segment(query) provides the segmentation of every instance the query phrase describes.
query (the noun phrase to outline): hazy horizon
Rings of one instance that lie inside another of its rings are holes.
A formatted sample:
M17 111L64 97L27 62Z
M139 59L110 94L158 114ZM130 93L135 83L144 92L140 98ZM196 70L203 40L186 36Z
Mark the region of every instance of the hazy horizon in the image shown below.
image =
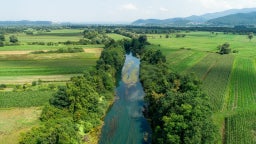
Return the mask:
M21 20L42 21L64 22L85 23L128 23L134 21L138 19L166 19L176 17L184 17L194 15L201 15L206 13L210 13L222 11L230 9L234 9L249 8L256 7L256 0L249 0L245 1L235 0L142 0L138 1L134 0L125 0L121 1L117 0L106 0L103 2L99 0L71 0L24 0L9 0L1 2L3 7L0 10L1 14L0 17L0 21L17 21Z

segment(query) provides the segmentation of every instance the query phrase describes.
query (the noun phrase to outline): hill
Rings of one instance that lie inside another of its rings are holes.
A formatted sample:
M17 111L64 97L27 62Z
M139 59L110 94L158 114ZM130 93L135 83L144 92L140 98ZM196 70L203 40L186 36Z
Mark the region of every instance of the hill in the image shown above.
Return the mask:
M243 13L247 13L256 12L256 8L245 8L243 9L232 9L224 11L214 13L210 13L197 16L198 15L194 15L187 17L182 18L180 17L172 18L160 20L161 19L140 19L133 22L132 25L138 25L142 26L151 25L156 25L167 26L165 25L172 26L178 26L197 25L202 25L206 24L206 22L210 20L234 14Z
M234 14L222 17L221 17L214 19L208 21L208 23L215 25L256 25L256 12L252 12L250 13L242 13Z
M131 24L134 25L146 26L155 25L165 25L163 26L170 25L185 25L189 23L190 22L192 21L182 18L173 18L169 19L165 19L163 20L157 19L141 19L137 20Z

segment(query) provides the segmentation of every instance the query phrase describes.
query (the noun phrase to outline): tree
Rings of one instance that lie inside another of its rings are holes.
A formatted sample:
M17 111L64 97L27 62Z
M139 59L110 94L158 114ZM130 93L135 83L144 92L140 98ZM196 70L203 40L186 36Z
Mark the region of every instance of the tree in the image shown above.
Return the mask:
M223 44L218 46L219 50L219 53L222 54L229 54L231 51L230 44L226 42L226 43Z
M11 43L17 43L18 42L18 38L15 36L13 35L9 37Z
M0 47L3 47L4 46L4 42L0 40Z
M248 38L251 42L252 37L253 39L254 34L252 32L248 34Z
M0 34L0 41L5 41L5 36L2 34Z

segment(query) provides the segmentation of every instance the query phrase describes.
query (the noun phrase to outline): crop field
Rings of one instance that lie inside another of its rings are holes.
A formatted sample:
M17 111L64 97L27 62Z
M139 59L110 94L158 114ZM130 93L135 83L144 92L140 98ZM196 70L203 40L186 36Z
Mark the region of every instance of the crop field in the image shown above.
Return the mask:
M91 49L85 49L84 53L74 53L40 54L31 54L27 51L14 51L14 53L5 51L0 54L0 67L1 65L0 74L0 81L7 79L11 77L26 76L40 76L63 75L69 75L83 73L87 69L95 65L102 49L93 48ZM7 53L13 53L11 54L6 54Z
M52 96L54 92L55 91L25 91L23 92L0 92L0 108L4 108L21 107L35 107L42 106L47 103Z
M256 74L255 76L256 71L255 67L255 63L256 62L251 59L245 58L237 58L234 65L234 70L232 74L230 83L229 87L230 91L228 109L231 110L239 109L249 107L253 105L255 105L256 99Z
M225 126L226 131L225 135L225 139L224 143L228 143L226 144L232 143L247 144L251 144L256 143L256 121L255 123L256 116L256 112L255 110L251 111L243 111L231 116L227 117L225 120Z
M39 122L39 118L41 111L41 109L37 107L31 107L29 108L14 108L4 109L0 109L0 144L17 144L19 140L20 136L20 133L26 132L34 126L36 126Z
M108 34L106 35L115 40L121 40L127 38L125 39L129 39L129 38L118 34L112 33L110 34Z
M198 76L198 78L202 80L202 88L205 93L209 95L212 108L215 112L214 117L213 118L220 131L220 135L219 143L231 144L235 142L238 143L256 143L256 134L255 130L256 118L256 108L255 104L256 96L256 75L255 63L256 57L256 51L255 47L256 43L256 39L249 40L246 35L238 35L218 33L213 34L209 32L193 32L187 33L183 32L186 36L183 38L176 38L174 34L168 34L170 38L166 38L166 34L152 34L148 35L148 40L154 46L149 46L149 48L161 49L166 56L169 67L172 70L181 73L193 73ZM232 50L236 50L239 52L226 55L222 55L215 53L218 51L217 46L226 42L229 43Z

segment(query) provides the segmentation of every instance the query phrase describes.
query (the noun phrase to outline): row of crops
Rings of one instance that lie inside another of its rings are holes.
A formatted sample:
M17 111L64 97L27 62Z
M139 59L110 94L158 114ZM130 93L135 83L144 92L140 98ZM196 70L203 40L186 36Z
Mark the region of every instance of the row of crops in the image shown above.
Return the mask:
M249 110L247 111L242 111L235 114L226 118L225 119L225 136L224 143L227 144L234 144L232 143L241 144L251 144L256 143L256 111L254 110Z
M229 81L229 77L232 70L233 63L234 59L234 56L230 55L220 55L213 53L209 54L193 67L188 71L195 73L196 74L202 79L203 83L203 89L210 97L210 99L212 103L212 108L216 111L221 110L225 99L225 95L226 87Z
M20 107L35 107L45 105L43 104L48 103L49 100L52 96L54 91L24 91L22 92L0 92L0 108Z
M223 142L226 144L231 144L235 143L240 144L249 144L256 143L256 107L254 106L256 97L256 77L255 72L256 74L255 64L253 60L248 58L235 57L232 55L225 55L209 54L205 57L193 67L189 69L189 72L194 72L203 82L203 88L210 97L214 110L217 112L224 110L227 110L224 122L225 127L225 131L223 137Z
M256 71L255 69L254 62L252 59L244 58L238 58L240 57L236 58L233 70L229 87L229 92L230 90L229 97L228 110L234 110L238 108L244 108L249 106L255 104L256 96L256 74L255 76Z

